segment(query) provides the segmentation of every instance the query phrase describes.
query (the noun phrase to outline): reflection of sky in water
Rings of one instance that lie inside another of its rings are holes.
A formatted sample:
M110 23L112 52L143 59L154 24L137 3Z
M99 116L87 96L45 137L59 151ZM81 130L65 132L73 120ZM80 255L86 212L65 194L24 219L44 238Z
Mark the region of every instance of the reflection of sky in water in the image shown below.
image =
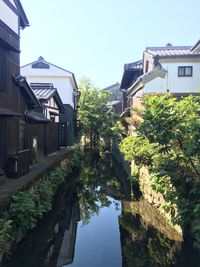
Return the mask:
M109 207L105 207L101 208L98 216L94 215L91 219L89 224L83 226L81 221L79 222L76 240L74 260L72 264L62 266L85 267L121 267L122 265L121 255L120 236L118 220L118 217L121 213L121 203L110 198L108 199L113 202Z

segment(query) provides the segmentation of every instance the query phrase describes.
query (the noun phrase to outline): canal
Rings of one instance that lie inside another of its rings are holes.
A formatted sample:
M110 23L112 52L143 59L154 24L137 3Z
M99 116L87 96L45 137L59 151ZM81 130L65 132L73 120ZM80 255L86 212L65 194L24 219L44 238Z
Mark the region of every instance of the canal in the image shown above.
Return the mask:
M125 173L120 165L109 155L102 156L94 154L88 154L86 155L79 173L67 180L66 184L60 187L57 194L53 210L44 216L35 229L31 230L25 238L14 248L12 253L5 258L3 263L3 267L62 267L66 266L79 267L141 267L145 266L152 267L200 267L200 256L190 245L183 241L180 235L170 226L166 222L160 215L157 210L147 203L135 193L135 197L131 198L129 190L130 186Z

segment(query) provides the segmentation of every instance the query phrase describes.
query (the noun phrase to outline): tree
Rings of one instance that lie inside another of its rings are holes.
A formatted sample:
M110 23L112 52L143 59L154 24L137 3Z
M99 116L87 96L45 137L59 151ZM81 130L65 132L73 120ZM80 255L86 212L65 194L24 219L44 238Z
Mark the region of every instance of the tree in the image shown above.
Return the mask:
M121 142L121 150L129 161L134 160L139 169L143 165L147 165L150 175L151 185L154 190L163 194L165 201L162 206L165 211L170 212L175 223L179 223L183 228L189 230L196 239L200 242L200 154L200 98L191 96L183 98L179 101L169 94L157 95L145 96L143 102L145 109L138 112L141 117L139 124L137 119L132 118L132 123L135 127L135 136L128 137Z
M119 117L115 114L108 108L109 98L109 93L94 86L88 78L82 78L79 85L79 88L81 92L81 96L79 102L79 118L81 126L81 132L90 142L90 147L94 148L98 147L101 141L104 141L104 144L109 144L112 137L118 135L120 131Z

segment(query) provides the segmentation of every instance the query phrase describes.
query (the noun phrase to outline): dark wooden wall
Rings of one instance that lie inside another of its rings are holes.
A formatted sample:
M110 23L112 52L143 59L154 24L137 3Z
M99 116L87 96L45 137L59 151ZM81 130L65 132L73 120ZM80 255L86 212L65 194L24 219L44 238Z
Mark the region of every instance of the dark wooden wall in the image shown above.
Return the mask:
M37 144L39 153L43 154L44 156L45 152L45 124L28 123L27 126L28 145L28 148L31 149L32 149L33 145L33 138L37 137Z
M46 124L46 153L47 155L59 150L60 146L59 129L59 123L52 122L48 122L50 123Z

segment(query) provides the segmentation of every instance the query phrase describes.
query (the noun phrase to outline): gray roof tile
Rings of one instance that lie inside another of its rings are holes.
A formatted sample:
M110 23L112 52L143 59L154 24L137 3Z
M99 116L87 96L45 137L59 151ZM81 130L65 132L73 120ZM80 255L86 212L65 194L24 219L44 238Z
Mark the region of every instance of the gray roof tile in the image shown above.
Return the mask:
M52 83L32 83L30 84L31 88L36 96L39 100L48 100L51 96L52 95L56 92L56 89L54 88Z
M198 54L196 52L195 55L191 49L193 47L189 46L168 46L164 47L147 47L145 51L153 55L154 56L166 57L177 56L193 56ZM198 53L199 54L200 56L200 53Z
M134 62L125 64L124 66L124 70L128 70L139 69L143 69L143 60L141 60Z

